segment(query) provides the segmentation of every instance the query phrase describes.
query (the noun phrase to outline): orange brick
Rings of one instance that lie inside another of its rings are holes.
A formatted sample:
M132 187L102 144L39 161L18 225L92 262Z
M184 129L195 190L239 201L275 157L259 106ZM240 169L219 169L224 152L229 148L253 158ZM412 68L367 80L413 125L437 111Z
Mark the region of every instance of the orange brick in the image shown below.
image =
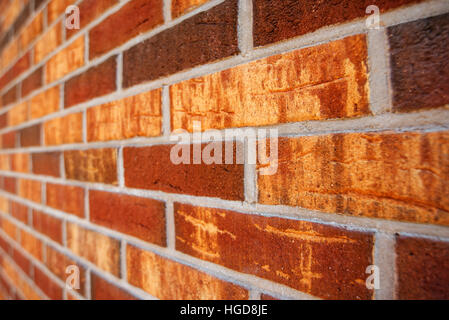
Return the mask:
M199 6L209 1L210 0L173 0L171 6L172 17L175 18L194 9Z
M45 91L40 93L32 98L30 104L30 118L33 119L39 118L59 110L60 102L60 97L59 86L55 86Z
M18 39L11 41L5 48L2 53L0 61L0 65L2 69L6 69L19 55L19 39Z
M9 212L9 199L4 197L0 197L0 211L4 212L5 213Z
M277 173L271 176L263 175L258 176L259 202L265 204L280 204L296 206L328 212L414 222L449 225L449 157L449 131L442 132L372 133L354 133L290 138L282 138L279 142L279 163Z
M41 197L42 193L41 182L35 180L19 179L19 190L18 194L19 196L38 203L41 203Z
M178 300L201 300L206 299L213 300L232 299L239 300L248 299L248 291L234 284L221 280L210 275L187 266L164 258L151 252L145 251L129 245L127 247L127 277L129 283L142 289L154 296L161 299Z
M49 53L54 51L62 42L62 26L59 22L46 32L36 43L34 49L34 63L36 64L43 60Z
M19 15L22 9L22 1L11 1L10 4L5 11L3 17L4 15L4 19L2 22L2 29L5 30L9 29L10 26L14 23L16 19Z
M28 224L29 218L28 211L29 213L28 207L22 204L18 203L14 201L11 201L10 206L10 210L11 216L25 224Z
M13 126L18 125L28 120L28 102L24 102L15 106L8 111L8 126Z
M105 280L94 274L92 274L92 286L91 284L92 292L92 300L137 300L134 297L122 289Z
M14 285L17 289L18 288L27 300L41 300L40 296L29 284L16 270L16 268L7 260L3 258L2 265L2 269Z
M66 8L70 5L76 2L74 1L76 0L51 0L47 6L47 23L50 24L54 21L60 16L65 13Z
M59 284L58 284L38 268L35 268L34 276L34 280L35 284L39 287L46 296L53 300L61 300L62 298L62 289Z
M84 189L80 187L72 186L59 185L55 184L47 183L46 188L46 197L47 205L56 209L72 214L76 215L80 217L84 217Z
M120 242L107 236L92 231L72 223L67 223L67 247L77 255L82 257L93 263L103 270L112 274L118 277L120 270Z
M299 50L263 59L213 74L175 84L170 89L171 101L172 129L182 128L192 132L193 121L201 121L203 129L269 125L281 123L338 118L356 117L369 114L367 70L367 49L364 35L358 35L318 46Z
M20 43L22 50L26 49L32 41L36 39L36 38L43 30L43 14L41 11L23 31L20 36Z
M83 128L82 127L82 113L77 113L73 114L70 114L64 117L53 119L49 121L44 124L44 129L45 145L57 145L71 143L78 143L83 141L82 132Z
M51 216L39 211L33 210L33 228L37 231L47 236L53 240L62 244L62 224L61 220Z
M28 173L29 171L29 154L25 153L20 153L16 154L12 154L12 170L18 172L24 173Z
M16 225L8 220L4 219L0 219L1 225L1 227L3 230L11 239L16 240L17 238L17 229Z
M46 70L46 83L50 83L57 80L61 78L84 65L84 36L80 36L69 45L51 57L47 63Z
M42 260L43 245L41 241L29 233L23 230L20 230L20 243L23 249L32 255L38 260Z
M1 154L0 157L0 170L4 170L6 171L10 170L11 164L11 159L10 155L6 154Z
M144 93L94 107L87 110L87 135L88 141L95 141L118 140L127 139L135 137L146 137L159 136L161 133L161 89L157 89L149 92Z

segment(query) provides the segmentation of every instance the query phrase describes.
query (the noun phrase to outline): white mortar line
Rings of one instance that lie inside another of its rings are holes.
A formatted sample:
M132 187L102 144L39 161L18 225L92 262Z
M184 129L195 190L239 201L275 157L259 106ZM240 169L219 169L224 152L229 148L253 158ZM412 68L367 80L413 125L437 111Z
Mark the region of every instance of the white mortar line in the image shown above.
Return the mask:
M176 242L175 220L174 217L174 205L172 201L168 201L166 202L165 203L165 207L166 229L166 234L167 248L169 248L175 250Z
M375 300L390 300L394 299L395 287L395 254L395 236L391 234L387 234L380 232L376 233L374 251L374 264L379 268L380 282L380 289L375 291Z
M162 113L162 135L165 137L169 137L171 133L171 106L169 86L163 86L162 89L162 99L161 103Z
M172 3L171 5L172 0L163 0L163 10L164 22L166 23L171 21L172 20L171 7Z
M253 50L253 7L252 0L239 0L238 7L238 42L240 51L243 56L245 56Z

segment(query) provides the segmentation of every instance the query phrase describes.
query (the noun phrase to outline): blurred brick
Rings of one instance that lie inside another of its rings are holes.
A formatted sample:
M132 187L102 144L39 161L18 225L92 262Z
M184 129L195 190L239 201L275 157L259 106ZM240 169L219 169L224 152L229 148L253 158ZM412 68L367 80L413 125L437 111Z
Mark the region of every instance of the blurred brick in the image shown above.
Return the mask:
M48 3L47 8L47 24L49 25L53 22L60 16L64 14L67 7L73 4L77 1L75 0L52 0Z
M29 69L31 65L30 58L30 52L28 52L25 54L17 61L14 64L7 72L0 77L0 89L3 89L5 86L24 72Z
M62 289L59 285L43 272L38 268L35 268L34 277L34 281L38 287L42 290L43 293L47 295L50 299L55 300L62 300Z
M29 211L28 207L20 203L14 201L10 201L10 211L12 216L18 220L25 224L28 224L29 218Z
M20 143L21 147L25 147L40 146L41 142L41 124L37 124L20 130L19 132L20 138Z
M7 114L8 116L8 124L9 126L13 126L18 125L28 120L28 104L27 102L23 102L14 106L9 110Z
M56 177L60 177L60 164L61 152L47 152L45 153L32 153L32 166L34 174L46 175Z
M59 86L55 86L33 97L30 102L30 118L33 119L39 118L51 113L55 112L59 110L60 102L60 90Z
M38 13L33 19L20 34L20 44L22 49L26 49L37 37L43 30L43 12Z
M2 101L2 105L5 106L13 103L17 100L18 96L17 93L18 89L18 85L16 85L9 89L6 93L2 95L1 99Z
M29 259L22 254L19 250L15 249L13 249L12 252L12 258L17 265L28 275L32 274L31 273L31 267L32 265Z
M42 244L41 240L38 239L29 233L23 230L20 230L20 243L22 248L33 256L37 259L41 261L42 261L43 244Z
M11 222L8 220L0 218L1 226L2 230L12 239L17 241L17 237L18 229L15 224Z
M35 70L35 71L22 81L21 88L21 94L23 98L33 91L40 88L43 84L43 67L41 67Z
M37 231L47 236L51 239L61 244L62 244L62 221L59 219L46 214L40 211L33 210L33 228ZM47 258L48 260L48 255Z
M84 189L80 187L73 186L69 186L57 184L47 183L46 188L46 197L47 205L56 209L72 214L82 218L84 217Z
M92 282L91 286L92 290L92 299L95 300L135 300L137 299L125 291L105 280L94 274L91 275Z
M20 153L16 154L12 154L12 171L24 173L28 173L30 170L29 171L30 165L30 155L27 153Z
M66 178L69 179L82 181L112 184L117 184L117 149L91 149L87 150L82 150L64 151L64 158Z
M15 194L17 191L17 179L13 177L4 177L3 180L3 189L8 192L11 193Z
M18 194L19 196L27 199L37 203L41 203L42 191L42 186L40 181L34 180L23 179L19 179L18 184Z

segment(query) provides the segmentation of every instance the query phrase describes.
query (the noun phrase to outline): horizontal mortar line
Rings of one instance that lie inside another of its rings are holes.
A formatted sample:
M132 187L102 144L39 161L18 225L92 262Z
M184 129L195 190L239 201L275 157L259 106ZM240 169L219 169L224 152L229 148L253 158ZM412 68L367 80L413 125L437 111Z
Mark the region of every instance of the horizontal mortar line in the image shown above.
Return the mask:
M240 286L250 290L254 288L271 291L293 298L300 299L317 299L317 297L312 296L281 284L270 281L250 274L246 274L206 261L188 255L168 248L160 247L125 234L120 233L97 225L83 225L85 221L80 221L75 223L85 228L118 240L124 240L131 245L146 251L149 251L168 259L204 272L217 278ZM60 251L71 257L76 261L82 261L83 265L88 265L93 269L98 270L99 274L103 275L104 271L100 269L94 264L75 254L67 248L63 248L60 244L48 239L54 247L61 248ZM33 234L40 239L47 238L28 226L7 214L0 211L0 215L16 224L21 226L27 231ZM114 276L110 275L112 280L116 280ZM141 290L131 285L126 283L136 289ZM123 283L121 279L119 283Z
M15 272L19 273L19 274L23 280L27 282L30 287L39 294L39 296L45 300L49 300L48 296L44 293L28 275L20 268L12 258L10 255L8 255L0 246L0 254L10 262L15 268L14 267ZM20 290L20 292L22 292L23 297L26 298L22 291L17 287L14 286L15 290ZM5 275L7 274L1 269L0 268L0 272L1 272Z
M40 261L35 257L27 251L18 243L13 239L10 238L4 231L0 229L0 236L4 239L11 245L23 254L28 260L32 261L33 266L38 268L40 270L63 290L65 289L65 282L57 277L44 263ZM78 298L86 299L74 291L72 292Z
M278 130L279 137L320 135L338 133L375 132L389 130L400 132L417 130L418 131L430 130L434 131L439 130L446 130L449 126L449 104L438 108L407 113L385 113L377 115L370 115L354 118L311 120L296 122L247 127L232 127L224 129L209 129L205 132L212 130L221 134L223 139L217 141L225 141L225 133L228 132L250 129L255 130L267 130L274 129ZM39 152L43 150L67 150L83 148L84 149L106 147L139 146L149 145L172 144L176 143L178 139L182 135L175 133L169 135L161 134L160 136L150 137L137 137L121 140L97 141L68 144L35 146L31 147L24 147L5 149L0 149L0 154L27 152ZM13 131L17 131L23 129L39 124L45 124L45 122L60 117L54 117L50 115L43 120L42 119L17 126ZM192 141L193 134L188 132L188 137ZM212 138L202 140L202 142L207 142L212 141ZM87 134L86 130L83 130L83 134ZM245 135L237 135L243 138ZM74 113L83 112L79 111Z
M172 194L159 191L144 190L128 188L123 188L93 183L85 183L73 181L65 181L61 179L54 178L44 179L38 179L34 176L25 174L15 175L6 174L5 176L23 177L29 179L45 182L76 186L86 186L90 189L165 201L184 203L190 204L195 206L231 210L246 214L258 215L268 217L277 217L285 219L292 219L328 225L339 228L364 232L374 232L379 231L393 235L397 233L408 233L420 237L424 236L433 237L438 240L449 241L449 228L445 226L425 224L384 219L360 216L353 216L334 213L329 213L298 207L279 205L250 204L245 202L226 200L215 198L192 196L193 195ZM67 214L53 208L30 201L4 191L0 191L0 195L39 210L51 213L58 217L64 217L78 223L89 223L85 220L72 215L67 216Z

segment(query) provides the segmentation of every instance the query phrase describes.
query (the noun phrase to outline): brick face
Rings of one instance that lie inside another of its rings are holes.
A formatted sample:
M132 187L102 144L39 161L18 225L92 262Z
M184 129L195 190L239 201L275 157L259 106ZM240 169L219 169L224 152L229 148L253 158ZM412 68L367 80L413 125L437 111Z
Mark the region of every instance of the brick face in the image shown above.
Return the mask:
M150 252L141 250L131 246L127 246L127 277L129 282L134 285L161 299L168 299L173 300L222 299L227 300L234 299L238 300L248 299L248 291L238 286L213 277L205 273L201 272L179 263L169 260Z
M175 18L181 16L181 15L190 11L203 4L208 2L210 0L173 0L171 3L171 9L172 17Z
M60 159L61 155L60 152L48 152L46 153L36 153L32 154L32 166L34 174L44 175L56 177L60 177Z
M57 284L43 272L40 269L36 268L35 271L34 278L35 282L37 285L50 299L55 300L61 300L62 298L62 288Z
M43 67L40 67L25 79L22 81L21 88L21 92L23 98L33 91L39 88L43 85Z
M81 143L83 140L83 127L82 120L83 122L83 117L82 113L77 113L73 114L70 114L64 117L53 119L49 121L44 124L44 129L45 145L55 145L75 143Z
M392 70L391 75L393 90L393 106L395 111L412 111L427 108L440 107L449 103L449 67L446 62L449 58L449 53L445 45L449 40L449 14L402 24L388 28Z
M40 93L32 98L30 104L30 118L33 119L39 118L58 110L60 105L60 91L59 86L55 86L51 88Z
M68 186L56 184L46 183L46 199L47 205L53 208L63 211L67 213L73 214L79 217L84 217L84 190L80 187L72 186Z
M19 191L18 192L19 196L23 197L29 200L33 201L37 203L41 203L42 189L42 187L41 182L35 180L19 179L19 188L18 186Z
M43 35L36 43L34 47L34 63L38 63L44 59L47 55L58 47L62 42L62 25L59 23L57 23L43 34Z
M39 124L37 125L31 126L24 129L20 130L20 143L22 147L26 147L39 146L41 143L41 125Z
M92 286L91 284L92 292L92 299L95 300L136 300L134 297L125 291L115 286L107 281L96 275L92 273Z
M282 204L329 212L334 212L357 216L366 216L378 218L445 225L449 224L447 195L448 167L448 131L425 133L418 132L396 133L391 132L375 133L360 133L328 135L294 138L282 138L279 142L279 165L276 175L260 175L258 179L259 193L259 202L265 204ZM400 161L401 167L396 167Z
M37 210L33 210L33 220L32 218L33 224L33 228L39 232L47 236L51 239L57 242L62 244L62 221L58 219ZM48 253L47 256L48 258Z

